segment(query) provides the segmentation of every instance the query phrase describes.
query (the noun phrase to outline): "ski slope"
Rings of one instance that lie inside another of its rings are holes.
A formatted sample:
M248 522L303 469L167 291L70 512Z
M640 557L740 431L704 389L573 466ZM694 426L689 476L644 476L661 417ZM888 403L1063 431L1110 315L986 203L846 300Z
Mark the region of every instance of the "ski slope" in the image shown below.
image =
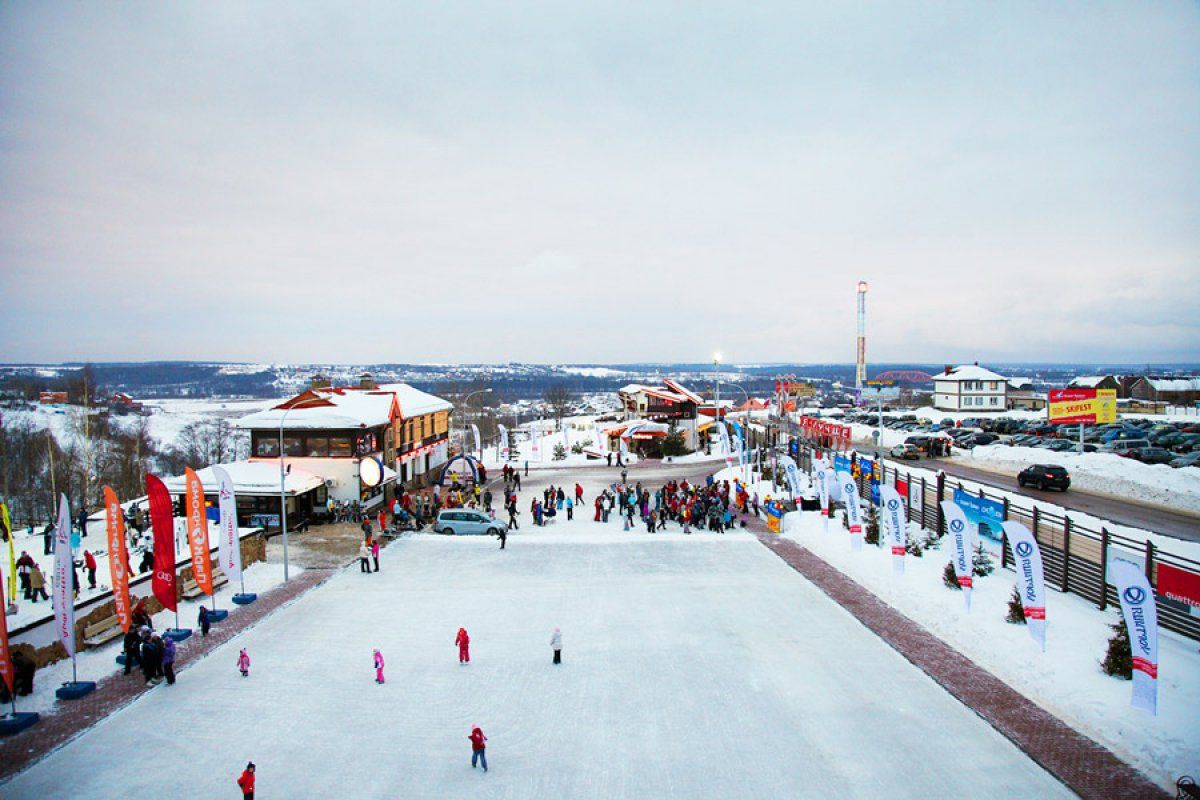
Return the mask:
M182 673L175 687L159 686L0 788L4 798L177 796L236 797L233 781L248 760L256 762L261 797L695 798L1072 797L1068 790L748 535L622 533L619 521L602 525L583 515L541 530L514 532L503 552L495 539L422 535L401 540L384 550L381 573L364 576L353 566ZM470 769L467 736L475 723L487 734L490 773ZM452 641L460 625L472 634L472 663L460 667ZM552 666L549 640L555 625L564 631L564 665ZM387 660L387 684L376 686L370 657L377 646ZM239 647L249 648L252 676L242 679L234 666Z

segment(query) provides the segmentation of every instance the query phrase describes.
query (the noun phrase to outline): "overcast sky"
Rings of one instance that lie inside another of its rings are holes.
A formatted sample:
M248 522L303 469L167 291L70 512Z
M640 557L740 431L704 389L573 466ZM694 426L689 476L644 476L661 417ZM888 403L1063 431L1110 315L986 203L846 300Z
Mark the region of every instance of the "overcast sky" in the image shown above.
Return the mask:
M616 3L596 3L15 3L0 3L0 259L5 303L0 319L0 361L190 359L269 361L705 361L717 349L730 361L853 361L856 281L868 279L868 355L875 361L1200 361L1200 11L1194 2L864 4Z

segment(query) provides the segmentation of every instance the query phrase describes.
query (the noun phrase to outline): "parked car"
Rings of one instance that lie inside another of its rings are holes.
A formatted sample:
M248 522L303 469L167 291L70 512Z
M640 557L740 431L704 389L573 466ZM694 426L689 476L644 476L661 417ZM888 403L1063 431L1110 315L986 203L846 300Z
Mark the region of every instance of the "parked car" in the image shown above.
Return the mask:
M906 443L897 445L891 448L889 452L890 457L907 460L919 460L921 456L921 451L913 444Z
M1129 457L1147 464L1166 464L1171 462L1177 456L1168 450L1158 447L1147 447L1133 450L1129 452Z
M980 446L993 444L999 440L999 437L994 434L985 432L983 433L977 433L968 440L971 446Z
M1112 441L1102 447L1100 452L1108 452L1120 455L1128 455L1130 451L1145 448L1150 446L1149 440L1143 439L1124 439Z
M1200 451L1195 451L1186 455L1177 457L1170 461L1169 465L1174 468L1193 467L1200 468Z
M487 514L469 509L445 509L438 513L433 529L435 533L450 535L499 535L501 529L507 530L506 524L501 521L492 519Z
M1066 468L1056 465L1037 464L1026 468L1019 473L1017 477L1018 485L1022 487L1029 486L1035 486L1042 490L1053 488L1065 491L1070 487L1070 477Z

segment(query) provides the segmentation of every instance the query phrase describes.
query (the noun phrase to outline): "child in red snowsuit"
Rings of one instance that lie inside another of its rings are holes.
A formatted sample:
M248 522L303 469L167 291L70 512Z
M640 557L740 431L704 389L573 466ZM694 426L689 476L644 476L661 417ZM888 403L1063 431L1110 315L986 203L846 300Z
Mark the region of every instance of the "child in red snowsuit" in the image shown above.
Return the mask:
M460 628L455 639L455 643L459 649L459 659L460 663L469 663L470 659L469 652L469 637L464 628Z
M488 769L485 752L487 739L481 730L478 726L474 726L469 737L472 748L472 768L476 767L477 761L482 763L483 770L486 772Z

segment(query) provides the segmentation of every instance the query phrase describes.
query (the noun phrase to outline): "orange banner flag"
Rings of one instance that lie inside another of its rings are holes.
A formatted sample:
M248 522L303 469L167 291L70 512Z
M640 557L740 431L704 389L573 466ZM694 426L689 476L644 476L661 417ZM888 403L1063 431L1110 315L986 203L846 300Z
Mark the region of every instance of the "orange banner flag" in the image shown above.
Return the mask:
M109 561L113 593L115 614L123 631L128 633L131 623L131 608L128 587L129 574L128 554L123 512L115 492L108 486L103 487Z
M190 468L185 468L186 484L185 505L187 538L189 542L194 578L202 591L209 595L213 595L213 585L208 536L208 523L203 486L195 471Z

